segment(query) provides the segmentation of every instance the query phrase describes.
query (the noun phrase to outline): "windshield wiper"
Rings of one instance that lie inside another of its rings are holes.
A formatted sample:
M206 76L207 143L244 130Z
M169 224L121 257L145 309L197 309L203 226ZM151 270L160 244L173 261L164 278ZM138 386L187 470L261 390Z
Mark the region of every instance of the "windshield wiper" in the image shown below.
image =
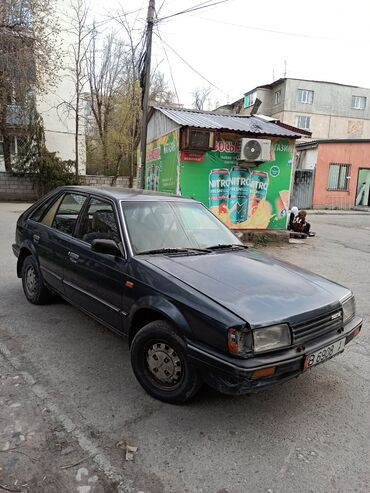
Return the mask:
M208 250L218 250L223 249L238 248L247 249L249 248L245 245L241 244L218 244L216 245L215 245L207 247Z
M202 249L193 247L190 247L186 248L165 248L155 249L143 251L138 253L138 255L153 254L166 254L187 253L195 251L196 252L205 253L209 253L209 249Z

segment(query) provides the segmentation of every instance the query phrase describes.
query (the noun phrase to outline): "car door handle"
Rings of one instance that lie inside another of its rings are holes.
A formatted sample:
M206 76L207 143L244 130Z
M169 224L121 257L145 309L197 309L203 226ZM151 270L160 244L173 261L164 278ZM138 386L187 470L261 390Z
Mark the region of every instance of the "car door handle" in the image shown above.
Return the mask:
M37 242L40 240L40 236L36 234L33 234L33 239L36 243Z
M69 251L68 254L69 257L72 262L75 262L79 259L79 255L73 252Z

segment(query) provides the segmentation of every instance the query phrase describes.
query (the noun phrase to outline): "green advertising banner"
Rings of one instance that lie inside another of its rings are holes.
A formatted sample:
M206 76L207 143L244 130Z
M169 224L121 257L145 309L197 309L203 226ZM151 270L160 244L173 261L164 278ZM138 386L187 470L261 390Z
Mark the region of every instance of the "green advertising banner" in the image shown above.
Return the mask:
M229 227L233 229L286 229L286 224L291 180L294 145L294 141L286 139L271 139L271 160L250 168L244 168L237 165L240 137L232 134L223 134L221 139L217 141L215 150L204 153L182 151L180 155L180 187L181 195L193 198L202 202Z
M155 140L147 145L146 169L145 176L145 188L149 190L154 190L163 192L176 194L177 190L177 178L179 159L178 155L179 151L179 131L175 130Z

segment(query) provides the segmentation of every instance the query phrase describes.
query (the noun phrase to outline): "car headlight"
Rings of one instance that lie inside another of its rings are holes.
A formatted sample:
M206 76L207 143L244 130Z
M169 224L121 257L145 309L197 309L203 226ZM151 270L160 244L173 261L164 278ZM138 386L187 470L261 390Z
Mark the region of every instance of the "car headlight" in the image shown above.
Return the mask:
M341 301L343 313L343 324L345 324L349 322L355 315L356 309L354 296L352 294L352 296L346 299L342 300Z
M291 345L291 334L289 326L286 324L280 324L272 326L253 330L254 352L258 353L281 348Z

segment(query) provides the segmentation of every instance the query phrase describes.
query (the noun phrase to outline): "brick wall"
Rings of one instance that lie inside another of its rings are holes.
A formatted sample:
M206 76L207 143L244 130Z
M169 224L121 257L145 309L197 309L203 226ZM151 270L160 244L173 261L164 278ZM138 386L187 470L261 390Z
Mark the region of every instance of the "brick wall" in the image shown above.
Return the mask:
M31 179L26 177L13 176L4 172L0 172L0 201L34 202L37 198L36 193L34 192ZM80 177L80 184L97 188L108 186L111 186L113 177L98 175L84 175ZM118 177L115 186L124 188L128 187L128 177Z

